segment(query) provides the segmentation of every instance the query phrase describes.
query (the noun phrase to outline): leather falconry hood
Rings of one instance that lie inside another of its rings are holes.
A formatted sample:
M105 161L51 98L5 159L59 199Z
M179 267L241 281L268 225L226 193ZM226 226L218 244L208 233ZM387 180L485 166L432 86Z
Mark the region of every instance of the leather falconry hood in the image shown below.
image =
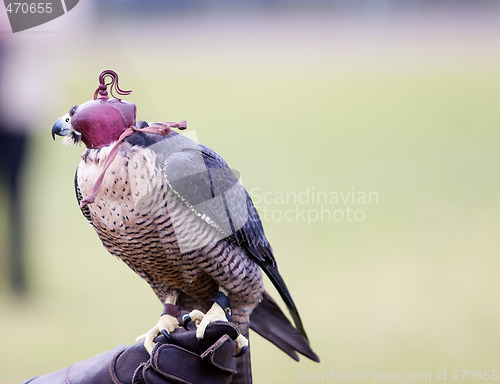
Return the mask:
M133 91L125 91L121 89L118 84L118 76L113 70L105 70L99 76L99 85L94 94L93 100L83 103L74 110L71 115L71 119L72 127L82 135L82 140L88 148L100 148L118 140L121 134L129 127L136 125L136 105L116 97L115 92L119 95L128 95ZM110 92L113 99L109 99L107 87L110 86ZM106 83L106 78L110 78L110 82Z

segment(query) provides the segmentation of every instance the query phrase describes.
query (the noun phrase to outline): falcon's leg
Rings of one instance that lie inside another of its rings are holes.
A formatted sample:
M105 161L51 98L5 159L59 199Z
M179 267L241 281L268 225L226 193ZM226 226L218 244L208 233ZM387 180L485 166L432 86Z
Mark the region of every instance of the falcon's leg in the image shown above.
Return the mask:
M196 332L196 337L201 340L204 336L206 328L210 323L217 321L223 321L227 322L231 315L230 299L228 297L228 292L223 288L219 286L219 290L213 301L212 307L205 314L198 310L194 310L183 317L185 328L190 321L193 321L197 327ZM236 355L240 356L245 352L248 347L248 341L244 336L240 334L235 341L237 344Z
M157 324L145 334L138 337L136 341L144 340L144 346L150 355L154 347L154 343L153 341L156 336L161 333L168 337L169 333L173 332L179 325L177 318L179 315L178 307L175 304L179 295L174 291L166 297L165 301L164 310Z

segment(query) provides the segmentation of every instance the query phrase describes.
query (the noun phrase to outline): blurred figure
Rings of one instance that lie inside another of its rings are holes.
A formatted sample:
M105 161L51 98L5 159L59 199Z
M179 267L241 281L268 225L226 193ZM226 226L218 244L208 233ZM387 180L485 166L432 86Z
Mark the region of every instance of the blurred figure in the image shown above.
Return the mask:
M27 278L26 280L23 240L23 222L21 188L21 176L28 138L26 124L20 120L16 122L12 121L7 115L5 107L0 107L0 184L5 193L7 200L6 224L5 229L7 233L7 242L6 246L9 284L14 294L21 296L27 292ZM7 42L4 34L0 40L0 106L5 102L5 97L7 81Z
M1 114L0 117L0 184L6 188L7 204L8 205L6 222L7 238L8 269L10 286L13 292L18 295L24 295L27 290L23 243L23 223L22 200L20 188L21 175L23 162L25 156L28 137L25 129L22 127L16 132L10 130L8 124Z
M2 225L6 233L5 253L7 257L7 274L10 288L15 295L22 296L28 292L29 285L26 276L25 261L25 226L23 222L24 193L22 176L31 134L45 118L50 100L54 94L56 86L53 84L56 71L57 56L52 53L56 48L53 42L58 36L54 34L12 34L6 17L0 17L0 51L0 190L5 193L7 207Z

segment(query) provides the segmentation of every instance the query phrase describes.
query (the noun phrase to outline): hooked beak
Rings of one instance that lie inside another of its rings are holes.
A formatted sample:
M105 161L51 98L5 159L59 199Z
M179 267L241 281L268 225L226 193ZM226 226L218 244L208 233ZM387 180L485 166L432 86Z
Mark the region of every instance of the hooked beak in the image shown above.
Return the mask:
M70 114L65 114L65 115L59 118L54 124L52 128L52 136L55 141L55 135L61 136L65 136L71 133L71 119L69 115Z

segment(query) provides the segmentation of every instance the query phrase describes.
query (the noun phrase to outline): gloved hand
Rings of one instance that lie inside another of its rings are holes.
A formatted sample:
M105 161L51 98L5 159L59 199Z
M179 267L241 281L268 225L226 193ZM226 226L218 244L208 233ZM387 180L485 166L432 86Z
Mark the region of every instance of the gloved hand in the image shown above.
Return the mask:
M160 336L155 339L156 344L150 357L141 342L128 347L120 346L84 361L73 364L59 371L32 379L25 383L36 384L154 384L180 383L201 384L217 384L227 383L230 378L236 371L236 360L234 356L236 345L234 341L239 334L237 327L227 322L214 322L209 325L202 340L197 340L194 325L188 331L180 328L171 333L169 340L164 336Z

